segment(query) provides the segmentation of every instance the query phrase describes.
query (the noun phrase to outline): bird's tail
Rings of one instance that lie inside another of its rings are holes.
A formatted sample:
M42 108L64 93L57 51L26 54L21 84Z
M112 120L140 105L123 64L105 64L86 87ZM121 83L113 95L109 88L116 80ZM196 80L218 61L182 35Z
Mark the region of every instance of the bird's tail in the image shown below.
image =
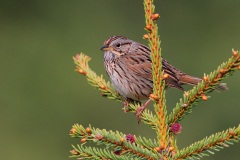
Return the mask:
M188 75L187 74L182 76L181 77L179 80L180 83L183 84L196 85L202 81L202 79ZM228 88L226 84L227 83L220 83L216 86L216 90L228 90Z

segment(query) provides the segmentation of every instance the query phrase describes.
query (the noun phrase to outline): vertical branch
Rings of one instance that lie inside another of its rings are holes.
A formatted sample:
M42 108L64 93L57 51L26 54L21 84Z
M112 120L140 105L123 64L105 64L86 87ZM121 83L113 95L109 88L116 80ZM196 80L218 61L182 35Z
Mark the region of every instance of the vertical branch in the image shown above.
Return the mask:
M155 7L153 3L153 0L144 0L144 4L146 23L146 27L145 29L149 32L143 36L143 37L149 41L149 46L151 50L152 69L153 83L153 94L150 95L150 98L155 100L154 108L158 118L157 125L157 130L158 138L160 146L160 150L166 149L167 145L168 138L167 137L168 127L166 121L166 112L167 114L166 108L165 93L165 89L164 91L165 84L163 80L162 65L161 52L160 43L160 39L158 33L158 27L155 21L159 18L159 14L154 13Z

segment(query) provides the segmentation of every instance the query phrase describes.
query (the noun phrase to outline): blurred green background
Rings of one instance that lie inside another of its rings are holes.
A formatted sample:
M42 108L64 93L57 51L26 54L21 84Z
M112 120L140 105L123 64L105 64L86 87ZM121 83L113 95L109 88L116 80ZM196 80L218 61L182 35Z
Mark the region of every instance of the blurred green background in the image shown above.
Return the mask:
M56 159L63 160L68 159L71 144L77 144L80 140L70 138L68 134L71 127L75 122L86 126L90 124L95 127L122 131L127 134L143 135L148 138L155 138L155 133L142 123L138 126L136 117L132 113L126 114L121 110L123 104L101 97L101 93L88 84L85 78L74 71L75 66L72 59L75 54L82 52L92 57L90 64L93 70L107 78L103 65L103 54L99 49L107 37L114 35L122 35L147 45L146 41L142 39L145 23L142 1L138 0L101 0L78 0L64 1L10 0L6 1L0 0L0 136L0 160L29 160ZM240 22L239 1L235 0L180 0L162 1L156 0L156 10L162 15L158 22L161 36L162 53L169 62L187 73L201 77L206 73L213 71L221 63L231 57L231 48L240 49L240 33L239 28ZM184 147L211 134L239 124L239 106L240 90L239 86L240 72L225 80L231 90L221 93L211 93L212 98L206 102L200 102L191 115L187 116L181 123L183 128L182 133L177 136L179 147ZM209 160L218 159L228 159L235 160L239 159L240 144L236 144L212 156L204 158ZM170 88L167 92L167 101L169 112L182 95L181 91ZM186 86L186 90L192 88Z

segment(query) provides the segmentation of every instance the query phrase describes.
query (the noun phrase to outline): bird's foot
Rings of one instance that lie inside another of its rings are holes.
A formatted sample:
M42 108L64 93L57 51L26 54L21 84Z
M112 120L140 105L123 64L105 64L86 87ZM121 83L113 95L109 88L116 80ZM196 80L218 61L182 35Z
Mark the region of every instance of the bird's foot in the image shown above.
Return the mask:
M127 98L126 98L123 103L124 105L124 112L127 113L128 112L127 108L129 104L130 100Z
M144 106L139 107L136 111L136 115L138 120L138 123L140 123L142 114L146 107Z
M142 114L143 112L149 104L151 101L150 97L147 101L136 110L136 114L138 121L138 123L140 123Z

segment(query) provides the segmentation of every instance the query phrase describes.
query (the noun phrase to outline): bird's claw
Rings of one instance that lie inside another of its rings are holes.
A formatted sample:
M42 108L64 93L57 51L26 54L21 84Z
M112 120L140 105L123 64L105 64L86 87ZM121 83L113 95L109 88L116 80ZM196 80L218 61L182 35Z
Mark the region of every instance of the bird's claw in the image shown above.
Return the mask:
M127 108L129 104L129 100L127 98L126 101L125 99L123 103L124 105L124 112L127 113Z
M149 104L151 101L150 97L147 101L136 110L136 115L138 119L138 125L140 123L142 114L143 112Z
M146 107L144 105L140 107L136 110L136 114L138 121L138 125L140 123L142 114Z

